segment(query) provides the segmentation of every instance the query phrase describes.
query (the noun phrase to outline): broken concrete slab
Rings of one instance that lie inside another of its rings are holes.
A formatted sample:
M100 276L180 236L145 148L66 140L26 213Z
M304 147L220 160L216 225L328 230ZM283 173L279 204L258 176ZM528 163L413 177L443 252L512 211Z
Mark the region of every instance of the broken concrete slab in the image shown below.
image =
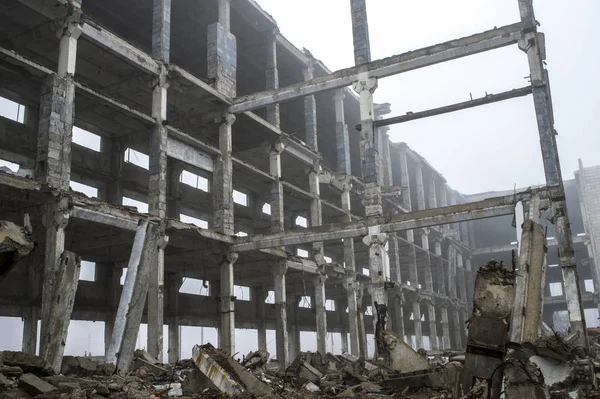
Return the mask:
M0 352L0 360L6 365L19 367L26 373L32 373L43 376L49 376L55 374L51 366L46 360L39 356L22 352L10 351Z
M13 366L6 366L2 365L1 367L0 365L0 374L9 377L18 377L22 375L23 374L23 370L19 367Z
M415 351L407 344L401 340L391 331L383 331L383 347L385 351L385 357L391 369L398 372L403 373L429 369L429 364L425 358Z
M4 279L14 268L19 261L30 253L34 247L34 243L30 233L25 228L8 221L0 220L0 280Z
M57 390L57 388L49 383L30 373L26 373L21 376L18 381L18 385L23 389L29 393L34 396L39 395L44 395L49 394Z
M563 388L566 385L570 385L570 380L574 371L574 367L566 362L559 362L553 359L541 357L542 356L533 356L528 359L535 364L540 370L543 375L545 383L550 390Z
M517 398L540 399L546 399L550 397L547 387L545 386L544 377L538 366L535 363L520 359L509 359L505 368L505 382L504 391L507 399Z

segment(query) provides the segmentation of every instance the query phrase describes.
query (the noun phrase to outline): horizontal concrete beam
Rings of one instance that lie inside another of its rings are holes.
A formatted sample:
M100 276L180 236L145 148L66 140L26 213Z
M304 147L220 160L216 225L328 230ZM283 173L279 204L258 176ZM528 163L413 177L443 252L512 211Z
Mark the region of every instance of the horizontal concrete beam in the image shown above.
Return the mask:
M87 39L125 60L130 64L155 75L160 74L160 65L149 55L133 46L124 40L105 29L93 25L87 21L82 24L82 35Z
M138 220L134 220L133 217L127 218L120 216L89 209L83 206L75 205L71 211L71 217L119 228L132 231L136 231L138 224Z
M209 172L213 172L214 168L212 156L203 152L184 142L168 137L167 146L167 155L170 157L207 171Z
M359 75L378 78L383 78L443 62L515 44L520 39L523 30L532 26L530 22L520 22L459 39L412 51L338 71L326 76L317 78L283 88L257 93L236 98L229 112L240 113L272 104L329 90L345 87L359 80Z
M468 101L429 110L411 113L405 115L379 120L374 121L374 126L379 127L388 126L394 124L402 123L414 120L435 116L484 105L524 96L528 95L532 93L532 86L527 86L521 88L508 91L497 94L489 94L484 97ZM360 130L361 126L357 124L357 129Z
M506 244L506 245L486 247L474 249L472 252L472 256L481 255L489 255L506 252L509 252L513 250L518 250L517 244ZM573 236L572 239L574 244L584 243L588 236ZM555 238L547 240L546 246L551 247L557 246L557 242Z
M562 195L559 190L552 188L542 188L523 192L508 196L492 198L480 201L437 208L380 218L369 227L364 221L355 223L333 224L309 228L292 232L284 232L267 235L258 235L251 237L237 239L239 243L231 247L232 251L237 252L281 246L296 245L324 241L361 237L371 234L387 233L479 219L482 219L513 214L515 204L520 201L528 201L534 193L542 198L552 198Z

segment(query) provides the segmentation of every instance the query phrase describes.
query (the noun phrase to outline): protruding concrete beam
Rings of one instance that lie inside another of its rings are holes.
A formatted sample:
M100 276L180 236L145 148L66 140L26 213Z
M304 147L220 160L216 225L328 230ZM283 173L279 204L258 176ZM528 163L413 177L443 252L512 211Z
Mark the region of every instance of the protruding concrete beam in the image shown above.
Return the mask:
M40 344L44 349L43 353L40 349L40 356L46 359L50 364L56 373L60 373L64 351L66 345L69 325L73 308L80 274L81 258L77 255L69 251L66 251L61 254L60 263L56 277L52 302L50 306L48 321L48 325L45 331L45 335L40 337Z
M313 94L324 91L346 87L359 80L361 75L371 78L382 78L447 61L503 47L517 43L522 35L522 31L533 26L533 21L516 23L477 34L443 43L353 67L337 71L327 76L316 78L306 82L275 90L243 96L235 100L229 112L238 113L262 107L267 105Z

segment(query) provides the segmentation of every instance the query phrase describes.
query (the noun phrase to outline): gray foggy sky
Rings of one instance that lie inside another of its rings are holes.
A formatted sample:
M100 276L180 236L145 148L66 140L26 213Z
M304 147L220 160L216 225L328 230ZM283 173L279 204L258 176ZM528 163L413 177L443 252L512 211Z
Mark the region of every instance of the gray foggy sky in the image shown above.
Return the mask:
M452 187L466 194L544 183L544 177L532 98L530 96L453 114L393 126L390 135L393 142L404 141L423 156L446 177ZM593 117L598 111L594 94L600 87L596 72L599 63L594 22L600 13L600 2L592 0L534 0L536 18L541 24L540 30L546 34L548 67L550 76L559 146L564 178L571 180L579 157L586 165L600 164L600 138ZM394 0L367 0L372 57L378 59L519 21L517 0L422 0L414 2ZM380 80L375 101L392 103L393 116L468 100L471 92L474 98L528 85L525 77L529 75L526 55L515 46L505 48ZM301 49L305 47L332 70L354 65L349 0L306 0L299 2L276 0L256 0L262 7L275 18L283 35Z
M497 189L501 190L543 183L544 179L532 98L526 97L457 113L393 126L390 135L393 142L405 141L445 176L452 187L466 194ZM561 160L565 179L571 179L580 157L586 165L600 164L600 136L593 118L597 109L595 95L600 89L600 84L596 74L600 58L596 50L594 22L600 12L600 2L592 0L539 0L535 2L536 15L546 36L548 59ZM517 0L421 0L414 2L395 0L368 0L372 58L377 59L519 21ZM526 55L514 46L381 80L375 96L376 102L391 102L394 116L467 100L471 92L474 98L524 86L528 72ZM277 20L282 33L299 48L305 47L333 71L353 65L352 39L349 0L256 0L260 5ZM67 346L67 354L81 354L90 348L95 356L103 351L103 322L75 322L71 330ZM0 318L0 349L20 349L22 322L18 319ZM257 347L256 332L238 331L236 344L242 354ZM199 329L184 328L182 335L183 356L190 356L192 344L199 343ZM314 333L302 333L303 350L316 350L316 339ZM215 343L215 331L206 329L205 340ZM145 347L145 326L140 334L140 346ZM270 351L274 353L272 331L268 337ZM339 351L339 337L336 336L333 350ZM7 106L0 103L0 111L9 111Z

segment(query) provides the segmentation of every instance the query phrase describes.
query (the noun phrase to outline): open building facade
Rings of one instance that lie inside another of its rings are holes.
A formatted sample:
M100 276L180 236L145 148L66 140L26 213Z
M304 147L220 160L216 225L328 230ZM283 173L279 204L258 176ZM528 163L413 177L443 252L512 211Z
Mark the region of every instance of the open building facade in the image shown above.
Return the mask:
M490 258L510 262L517 235L512 220L517 203L523 203L525 217L548 219L549 232L544 320L551 325L557 311L586 344L584 310L597 307L596 283L595 250L599 243L598 169L581 167L576 182L563 183L556 149L548 76L542 63L544 51L530 1L520 0L521 22L378 61L371 61L364 1L351 1L356 67L333 73L308 53L297 49L278 32L276 22L251 0L174 1L4 0L0 8L0 96L22 105L18 119L0 118L0 158L20 166L18 173L0 173L0 219L31 225L36 245L34 253L0 284L0 315L24 318L23 351L36 352L39 319L41 323L40 351L47 345L48 311L57 294L54 289L60 257L66 249L95 264L95 280L79 282L71 319L104 321L107 359L126 367L135 346L140 322L148 324L147 350L159 359L165 351L171 363L180 357L179 326L203 326L219 328L219 346L235 354L235 328L258 330L257 348L267 348L266 330L276 330L276 359L288 364L300 350L300 331L316 331L318 351L326 352L328 332L341 333L343 350L365 356L377 317L387 316L387 327L419 348L464 348L476 268ZM389 142L388 125L532 94L540 135L547 186L521 191L465 196L450 187L440 172L404 143ZM373 104L373 93L387 76L510 45L520 48L530 61L531 85L501 94L420 113L385 120L390 105ZM206 297L179 292L185 278L203 281ZM168 348L163 348L163 325L168 325ZM92 198L76 192L85 188ZM566 208L574 222L569 226Z

